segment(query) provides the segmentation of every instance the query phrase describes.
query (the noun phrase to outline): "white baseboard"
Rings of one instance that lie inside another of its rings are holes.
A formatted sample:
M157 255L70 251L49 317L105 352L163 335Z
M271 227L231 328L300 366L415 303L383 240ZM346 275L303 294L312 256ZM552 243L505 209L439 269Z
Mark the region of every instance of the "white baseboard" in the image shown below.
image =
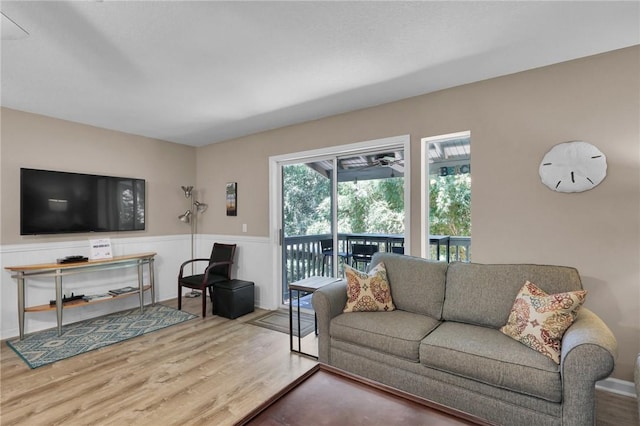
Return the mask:
M631 382L613 378L608 378L601 381L596 382L596 389L617 394L634 398L637 398L634 383Z

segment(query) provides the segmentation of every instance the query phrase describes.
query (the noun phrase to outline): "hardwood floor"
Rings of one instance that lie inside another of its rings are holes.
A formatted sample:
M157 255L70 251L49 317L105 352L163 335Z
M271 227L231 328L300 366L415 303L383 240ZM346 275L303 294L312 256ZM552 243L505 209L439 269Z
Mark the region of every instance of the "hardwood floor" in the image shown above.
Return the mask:
M260 310L235 320L212 316L193 320L85 354L32 370L2 341L0 352L0 422L1 426L18 425L199 425L231 425L316 364L314 360L289 353L289 335L245 323L265 312ZM612 425L622 426L638 424L635 400L598 391L598 426ZM199 297L183 300L183 309L199 315L201 307ZM311 351L316 338L313 333L303 341L303 350ZM162 303L176 308L177 304L174 300Z
M288 334L245 324L250 319L265 312L258 311L235 320L230 320L216 316L196 319L133 339L36 369L32 370L3 342L0 354L1 403L0 410L0 425L128 425L196 425L201 424L230 425L315 365L314 360L289 353ZM196 314L200 314L200 299L183 299L183 309ZM175 301L162 303L175 307Z
M638 407L636 399L632 397L619 395L614 393L596 390L596 406L597 426L640 426L640 419L638 413Z

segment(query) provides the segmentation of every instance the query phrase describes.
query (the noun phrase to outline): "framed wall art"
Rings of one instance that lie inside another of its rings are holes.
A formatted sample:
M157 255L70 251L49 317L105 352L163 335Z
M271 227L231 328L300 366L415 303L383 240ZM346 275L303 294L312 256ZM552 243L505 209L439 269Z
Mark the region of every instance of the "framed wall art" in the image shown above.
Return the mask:
M230 182L226 184L226 212L227 216L237 216L237 182Z

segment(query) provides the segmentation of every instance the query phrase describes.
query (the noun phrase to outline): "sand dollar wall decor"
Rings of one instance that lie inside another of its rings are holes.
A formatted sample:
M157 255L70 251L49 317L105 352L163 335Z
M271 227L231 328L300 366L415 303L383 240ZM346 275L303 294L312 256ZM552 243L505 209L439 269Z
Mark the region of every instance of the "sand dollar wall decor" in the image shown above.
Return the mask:
M583 141L574 141L557 144L546 153L539 166L539 172L542 182L552 190L565 193L586 191L592 189L603 181L606 175L607 168L606 157L598 148L591 144Z

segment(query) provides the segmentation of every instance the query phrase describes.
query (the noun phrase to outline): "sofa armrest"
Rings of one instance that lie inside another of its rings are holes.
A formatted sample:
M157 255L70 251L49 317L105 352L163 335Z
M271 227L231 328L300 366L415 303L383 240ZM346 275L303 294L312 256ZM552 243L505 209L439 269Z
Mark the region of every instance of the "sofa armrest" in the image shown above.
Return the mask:
M314 292L312 298L312 304L317 317L318 331L318 349L319 361L329 365L330 343L330 334L329 332L331 319L343 312L347 300L346 285L344 281L338 281L322 287Z
M580 311L575 321L563 336L561 350L561 364L560 368L563 385L563 424L573 424L588 425L595 424L595 382L609 376L614 368L617 357L617 342L612 332L602 320L593 312L583 307Z

